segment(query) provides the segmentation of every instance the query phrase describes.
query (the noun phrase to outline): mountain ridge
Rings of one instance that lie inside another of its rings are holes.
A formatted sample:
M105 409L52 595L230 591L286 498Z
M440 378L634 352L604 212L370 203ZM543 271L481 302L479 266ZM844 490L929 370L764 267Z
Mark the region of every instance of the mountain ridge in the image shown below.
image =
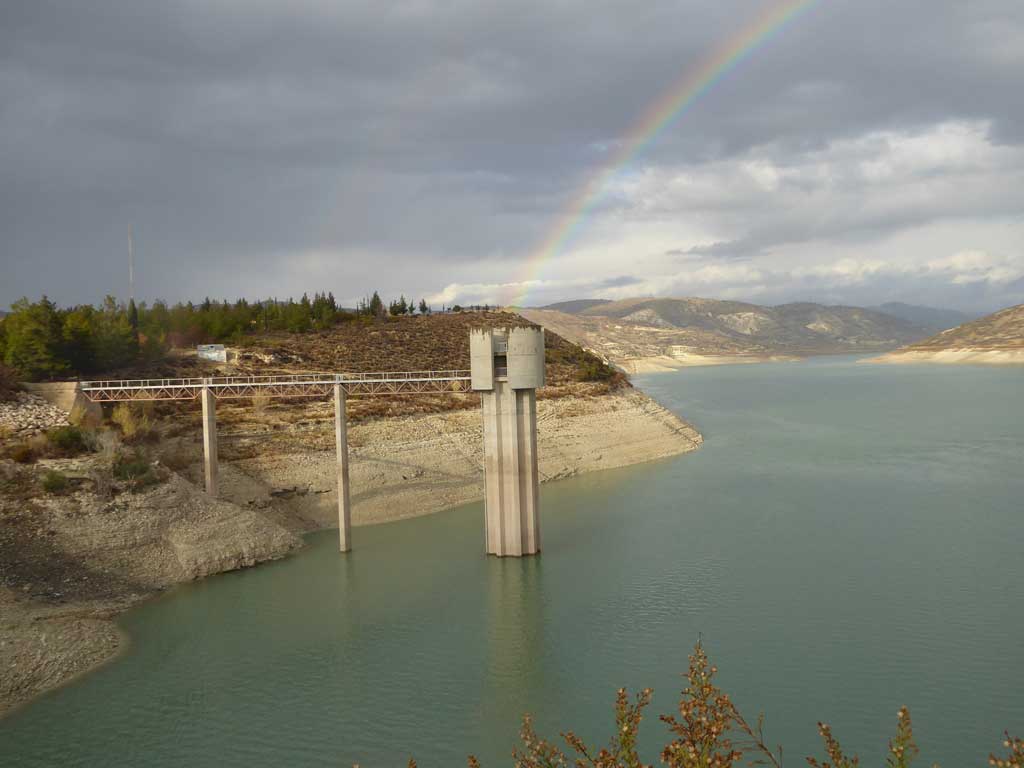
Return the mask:
M573 313L552 309L521 309L520 314L597 353L630 372L712 363L801 358L809 355L888 351L927 337L933 329L920 327L900 318L860 307L822 305L809 302L797 302L770 307L745 302L694 297L676 298L635 298L588 304L590 300L562 303L578 310Z

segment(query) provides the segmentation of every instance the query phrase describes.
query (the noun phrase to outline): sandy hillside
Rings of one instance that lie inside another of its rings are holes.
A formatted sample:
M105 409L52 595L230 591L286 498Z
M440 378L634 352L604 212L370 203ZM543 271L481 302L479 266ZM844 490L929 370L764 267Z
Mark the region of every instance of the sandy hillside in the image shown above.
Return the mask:
M946 363L1003 365L1008 364L1024 364L1024 305L1017 305L943 332L922 341L872 359L867 362L890 363Z

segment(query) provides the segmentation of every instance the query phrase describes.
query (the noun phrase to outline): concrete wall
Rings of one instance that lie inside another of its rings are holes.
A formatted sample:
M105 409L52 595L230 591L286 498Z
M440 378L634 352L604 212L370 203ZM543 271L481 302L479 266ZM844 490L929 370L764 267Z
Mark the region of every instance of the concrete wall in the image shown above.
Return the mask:
M536 402L534 389L513 390L507 382L496 381L493 391L481 392L484 427L485 494L485 540L487 553L502 556L519 556L535 554L540 551L538 508L538 491L539 483L536 441Z
M102 410L99 404L90 401L79 391L77 382L54 382L52 383L27 383L23 385L27 391L42 398L52 404L70 414L74 413L79 421L86 416L91 419L102 419Z

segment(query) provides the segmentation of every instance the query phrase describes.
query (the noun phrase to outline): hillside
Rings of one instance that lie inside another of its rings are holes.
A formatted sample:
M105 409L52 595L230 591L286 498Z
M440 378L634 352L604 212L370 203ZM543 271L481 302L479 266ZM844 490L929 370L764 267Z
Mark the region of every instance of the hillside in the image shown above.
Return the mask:
M530 321L513 313L476 311L344 322L328 330L300 333L274 332L244 337L239 347L228 346L231 353L228 365L199 360L191 350L179 351L158 362L109 372L105 378L195 377L217 375L261 375L309 372L452 370L469 368L469 332L476 327L516 327L533 325ZM550 330L546 331L547 386L537 393L540 398L599 395L629 385L624 377L595 356ZM448 395L354 399L350 406L353 419L444 411L475 406L478 402L476 395Z
M1004 309L980 319L961 325L872 360L872 362L899 363L926 362L953 363L1024 364L1024 304Z
M799 303L769 307L740 302L698 298L642 298L595 304L570 313L548 309L520 310L520 314L597 353L626 370L636 372L692 365L794 358L810 355L883 351L928 336L928 330L892 316L862 308Z
M971 321L979 317L978 313L971 314L955 310L913 305L900 302L889 302L869 309L903 319L922 328L930 329L937 333Z
M576 314L592 308L612 303L611 300L603 299L579 299L553 303L539 308L545 310L551 310L569 313L570 314Z

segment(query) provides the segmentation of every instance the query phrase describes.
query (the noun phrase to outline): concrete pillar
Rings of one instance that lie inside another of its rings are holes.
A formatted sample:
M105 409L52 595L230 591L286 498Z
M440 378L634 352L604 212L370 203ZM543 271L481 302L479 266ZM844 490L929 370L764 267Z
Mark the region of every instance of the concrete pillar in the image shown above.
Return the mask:
M338 507L339 515L339 543L341 552L347 552L351 550L351 509L349 471L349 461L347 435L346 392L341 384L335 383L334 388L335 412L335 427L337 458Z
M536 397L534 389L513 389L508 382L498 379L493 382L493 389L481 392L484 426L485 498L485 531L486 553L501 556L533 555L540 551L540 537L538 512L539 486L536 440Z
M218 462L216 412L216 401L212 390L209 386L209 379L205 379L201 394L203 430L204 464L206 492L215 499L218 493Z

